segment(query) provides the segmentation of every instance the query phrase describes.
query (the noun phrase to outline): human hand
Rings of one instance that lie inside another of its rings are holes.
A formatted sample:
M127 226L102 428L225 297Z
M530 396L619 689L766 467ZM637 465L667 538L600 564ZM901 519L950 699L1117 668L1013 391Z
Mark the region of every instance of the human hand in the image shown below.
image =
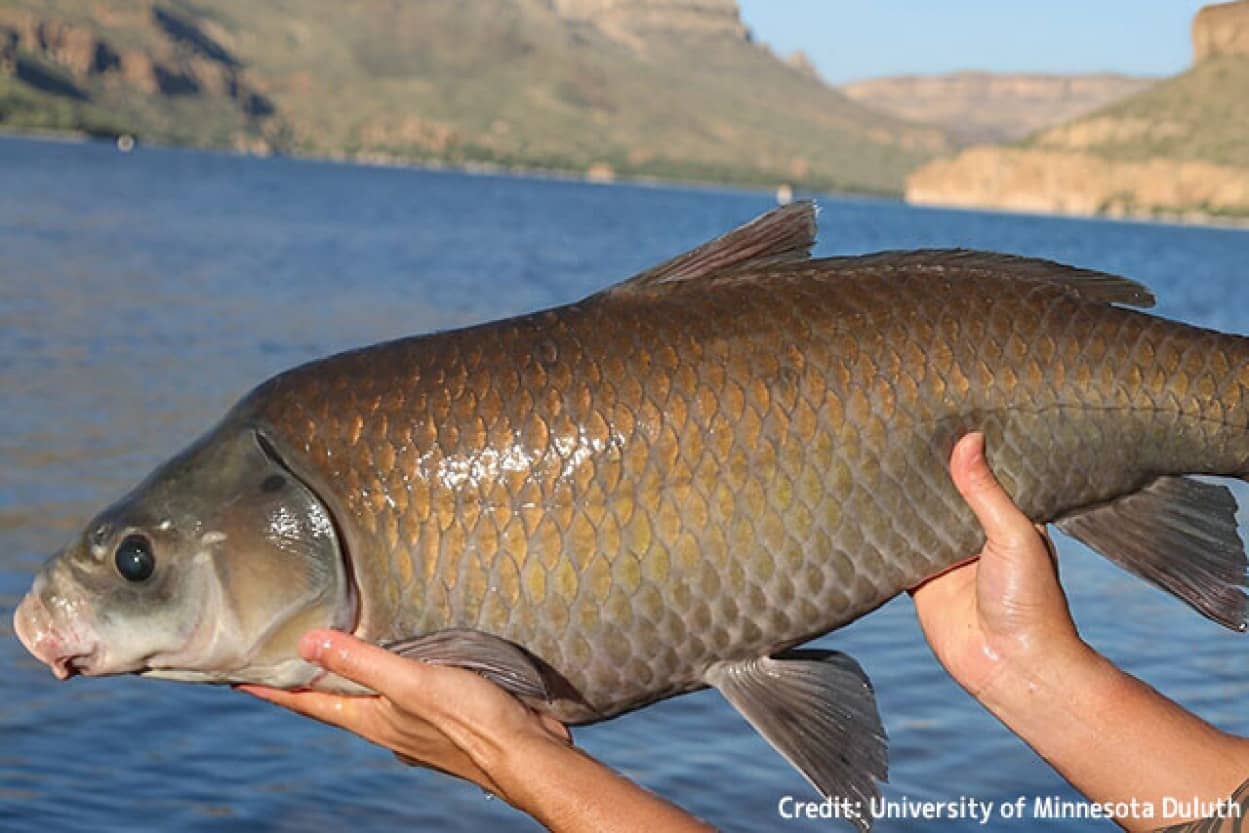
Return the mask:
M526 751L542 745L571 746L571 737L566 727L550 716L538 714L499 687L471 671L455 667L431 665L403 657L342 632L318 629L303 636L299 651L306 660L379 693L375 696L343 696L314 691L287 691L252 685L237 686L241 691L328 724L343 728L397 753L407 761L464 778L516 804L504 788L502 774Z
M709 827L574 748L567 728L551 716L538 714L499 687L471 671L449 666L437 666L406 658L338 631L318 630L306 634L299 645L302 658L379 693L375 696L344 696L312 691L291 692L251 685L237 687L242 691L328 724L343 728L395 752L405 760L466 779L498 795L556 833L637 833L706 833Z
M1045 662L1089 650L1079 638L1058 578L1054 550L1042 526L1034 526L998 483L985 459L983 434L971 433L959 440L949 460L952 480L986 531L986 545L976 557L926 581L912 591L918 618L933 652L952 677L974 696L980 697L1004 669Z
M1210 802L1227 796L1241 784L1249 767L1249 741L1222 732L1114 666L1080 639L1059 582L1054 552L1042 528L1033 525L998 484L985 459L983 434L963 436L950 457L951 478L985 530L986 542L981 552L970 560L926 581L912 591L919 621L938 660L961 685L1095 804L1134 802L1154 808L1155 816L1123 817L1116 820L1128 830L1151 830L1163 823L1182 820L1188 810L1167 810L1166 796L1194 795Z

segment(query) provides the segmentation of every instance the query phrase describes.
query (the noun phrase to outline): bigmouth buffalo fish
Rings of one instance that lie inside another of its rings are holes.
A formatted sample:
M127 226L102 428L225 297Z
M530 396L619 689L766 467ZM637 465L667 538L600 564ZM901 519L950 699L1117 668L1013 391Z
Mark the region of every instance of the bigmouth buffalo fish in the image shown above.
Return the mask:
M574 725L595 722L695 689L713 686L826 796L867 804L886 775L886 739L866 674L845 654L790 649L848 623L980 549L984 534L947 477L948 455L964 433L982 430L996 475L1031 519L1052 523L1228 628L1246 627L1245 558L1228 489L1188 476L1249 474L1249 340L1144 314L1154 297L1132 280L1037 259L965 250L909 251L814 259L815 209L795 203L577 303L479 326L387 342L305 364L260 384L205 435L92 520L79 537L45 564L14 617L18 637L59 676L134 673L176 680L360 691L298 658L297 639L311 627L335 627L423 660L473 667L538 708Z

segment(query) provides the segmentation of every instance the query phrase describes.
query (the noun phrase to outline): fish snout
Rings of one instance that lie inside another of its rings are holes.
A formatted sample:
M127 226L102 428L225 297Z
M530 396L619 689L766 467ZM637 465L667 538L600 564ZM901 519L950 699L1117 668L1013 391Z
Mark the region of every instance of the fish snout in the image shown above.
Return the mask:
M39 595L33 591L26 595L16 610L14 616L14 630L23 646L40 661L49 667L58 679L64 680L80 672L87 672L96 652L94 641L87 638L76 628L58 627L48 609Z

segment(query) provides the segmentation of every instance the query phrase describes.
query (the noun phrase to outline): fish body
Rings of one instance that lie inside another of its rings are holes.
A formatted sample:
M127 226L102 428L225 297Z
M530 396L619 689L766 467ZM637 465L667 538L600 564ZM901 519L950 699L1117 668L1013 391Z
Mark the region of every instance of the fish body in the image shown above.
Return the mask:
M203 560L258 523L221 512L223 466L249 482L286 478L298 511L286 539L268 511L243 500L260 519L260 543L216 572L225 599L268 578L266 565L287 548L318 566L296 610L235 654L235 667L197 668L185 650L139 669L165 676L344 689L342 681L313 677L294 659L293 640L306 625L326 622L431 661L457 662L533 683L517 694L569 723L596 721L713 684L825 794L868 797L884 774L884 737L864 674L846 657L786 658L786 650L840 627L978 551L984 535L947 476L948 455L959 436L983 430L992 469L1029 518L1061 527L1225 625L1245 626L1244 557L1224 488L1185 478L1193 473L1239 477L1249 471L1249 340L1143 314L1153 297L1133 281L1048 262L980 252L929 251L808 259L815 226L810 206L795 204L579 303L489 324L384 343L303 365L261 384L194 446L101 516L112 538L171 519L149 505L196 505L187 493L214 495L194 535L224 534ZM18 630L46 658L56 645L58 597L90 607L91 593L56 593L64 563L51 563ZM777 722L779 711L811 712L801 693L811 688L847 707L850 717L810 716L819 744L840 744L841 764ZM59 560L85 559L83 542Z
M477 628L523 645L564 677L581 697L560 714L575 721L606 717L700 685L716 661L769 654L844 625L979 549L982 533L950 482L946 463L955 440L970 430L985 431L994 470L1028 516L1042 522L1137 491L1162 473L1234 474L1246 470L1249 348L1242 338L1211 333L1083 298L1062 283L1031 282L983 268L971 256L904 255L804 262L632 292L456 332L406 339L314 362L278 377L254 393L227 423L255 425L331 505L362 586L361 634L381 642L449 628Z

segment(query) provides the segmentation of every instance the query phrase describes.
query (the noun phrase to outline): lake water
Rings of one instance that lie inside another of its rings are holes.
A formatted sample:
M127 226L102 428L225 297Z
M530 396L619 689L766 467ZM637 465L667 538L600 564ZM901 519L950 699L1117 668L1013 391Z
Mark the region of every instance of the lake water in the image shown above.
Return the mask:
M12 638L10 614L44 556L65 542L88 517L205 428L254 383L288 366L349 346L526 311L575 299L770 208L765 195L727 191L615 186L245 158L145 148L125 156L107 146L0 140L0 831L448 830L535 829L533 824L473 787L397 764L387 752L225 689L128 678L57 681ZM1161 313L1208 326L1249 333L1249 232L915 209L892 202L823 198L821 254L933 246L969 246L1038 255L1133 276L1158 290ZM856 656L874 679L891 744L891 798L1007 800L1074 793L1059 777L948 680L930 656L905 597L822 642ZM838 822L782 822L775 811L781 796L814 797L807 785L715 693L703 691L576 733L579 744L636 780L731 831L850 829ZM1085 638L1123 666L1226 730L1249 734L1249 644L1064 539L1064 579ZM926 830L926 822L884 821L879 831ZM1087 822L1051 821L1046 830L1083 830ZM944 829L984 829L967 821Z

